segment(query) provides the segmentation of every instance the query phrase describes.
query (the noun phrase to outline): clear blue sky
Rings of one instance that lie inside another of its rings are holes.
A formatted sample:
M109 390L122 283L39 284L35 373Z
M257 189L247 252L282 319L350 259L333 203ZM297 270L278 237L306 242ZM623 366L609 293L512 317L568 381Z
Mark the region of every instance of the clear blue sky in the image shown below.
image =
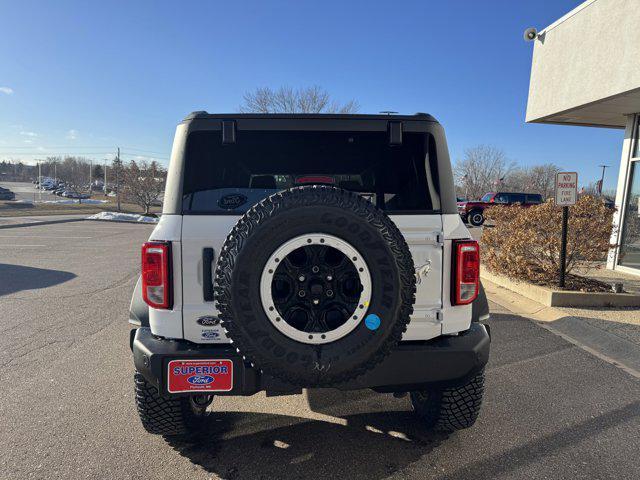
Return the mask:
M323 86L339 100L357 99L364 114L393 109L402 113L429 112L441 121L446 130L453 160L463 157L464 149L482 143L503 148L510 159L525 165L548 162L579 171L582 184L599 178L598 163L610 164L604 188L614 188L623 131L596 128L524 124L532 46L522 40L523 29L532 26L543 28L579 4L580 0L486 0L390 2L354 1L187 2L133 1L114 2L4 0L0 17L0 96L0 158L28 159L53 153L83 153L100 159L120 145L129 158L136 153L168 158L175 125L190 111L236 112L244 92L259 86Z

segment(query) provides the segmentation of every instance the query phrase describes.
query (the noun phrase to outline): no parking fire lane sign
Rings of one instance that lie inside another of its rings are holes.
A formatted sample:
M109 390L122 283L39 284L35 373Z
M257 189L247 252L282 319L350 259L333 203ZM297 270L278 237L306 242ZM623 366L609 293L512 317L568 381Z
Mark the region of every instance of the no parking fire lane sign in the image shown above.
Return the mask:
M556 174L555 191L555 204L558 206L570 206L575 204L577 200L577 172L560 172Z

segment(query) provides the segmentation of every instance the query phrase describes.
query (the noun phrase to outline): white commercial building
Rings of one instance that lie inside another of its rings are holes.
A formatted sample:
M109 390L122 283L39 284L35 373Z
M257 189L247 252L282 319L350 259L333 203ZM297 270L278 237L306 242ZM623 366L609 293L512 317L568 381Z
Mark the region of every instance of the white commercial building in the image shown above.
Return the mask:
M616 247L610 251L607 267L640 274L640 148L639 144L640 116L640 0L588 0L540 32L535 37L526 122L562 124L625 129L617 191L612 243Z

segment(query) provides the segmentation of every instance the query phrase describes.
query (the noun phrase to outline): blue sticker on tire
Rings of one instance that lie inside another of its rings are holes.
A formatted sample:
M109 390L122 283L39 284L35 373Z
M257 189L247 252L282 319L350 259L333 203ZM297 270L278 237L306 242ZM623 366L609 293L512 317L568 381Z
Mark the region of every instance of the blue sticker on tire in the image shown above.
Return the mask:
M367 328L373 331L378 329L381 323L381 321L380 317L375 314L369 314L365 319L365 324Z

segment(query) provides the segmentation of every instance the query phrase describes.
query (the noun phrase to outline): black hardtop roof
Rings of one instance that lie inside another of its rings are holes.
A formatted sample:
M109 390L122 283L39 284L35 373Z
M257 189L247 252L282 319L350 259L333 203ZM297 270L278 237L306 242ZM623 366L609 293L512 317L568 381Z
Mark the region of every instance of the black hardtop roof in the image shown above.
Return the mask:
M287 119L342 120L375 120L398 121L425 121L439 123L432 115L426 113L418 112L412 115L384 114L349 114L327 113L315 113L311 114L303 113L221 113L209 113L205 111L195 111L186 116L183 121L189 121L197 119L219 119L223 120L242 119Z

